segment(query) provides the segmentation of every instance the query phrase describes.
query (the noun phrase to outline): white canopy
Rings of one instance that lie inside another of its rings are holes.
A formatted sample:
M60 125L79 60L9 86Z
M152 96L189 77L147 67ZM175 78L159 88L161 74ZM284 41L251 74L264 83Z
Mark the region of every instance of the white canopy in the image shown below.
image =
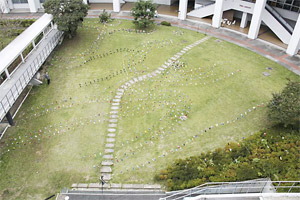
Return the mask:
M23 50L27 48L27 47L52 21L52 15L48 14L45 14L41 17L29 27L24 31L15 39L4 48L0 53L0 74L18 57Z

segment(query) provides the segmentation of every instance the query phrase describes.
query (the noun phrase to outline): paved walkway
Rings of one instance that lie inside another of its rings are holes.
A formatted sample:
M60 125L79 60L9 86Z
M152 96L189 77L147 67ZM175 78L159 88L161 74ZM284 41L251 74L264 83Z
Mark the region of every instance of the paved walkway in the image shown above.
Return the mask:
M290 70L299 75L300 75L300 55L290 56L286 53L284 48L275 45L260 39L253 40L248 38L246 34L235 31L227 28L223 28L215 29L209 24L201 22L188 19L184 21L180 20L176 17L164 15L160 15L159 17L154 20L158 23L162 21L169 21L174 26L175 26L201 32L215 37L220 38L248 49L257 53L280 64ZM127 19L131 20L133 19L128 11L122 11L119 13L113 13L111 17L118 19ZM98 17L101 11L93 11L89 11L88 17L92 18L94 17Z

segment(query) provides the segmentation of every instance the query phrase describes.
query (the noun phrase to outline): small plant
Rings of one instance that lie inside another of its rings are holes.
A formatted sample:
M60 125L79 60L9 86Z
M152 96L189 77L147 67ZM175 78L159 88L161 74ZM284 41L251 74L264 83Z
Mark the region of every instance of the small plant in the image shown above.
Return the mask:
M109 13L104 9L102 14L99 15L100 24L101 23L107 23L112 21L111 17L111 13Z
M166 26L171 26L171 23L166 21L163 21L159 24Z

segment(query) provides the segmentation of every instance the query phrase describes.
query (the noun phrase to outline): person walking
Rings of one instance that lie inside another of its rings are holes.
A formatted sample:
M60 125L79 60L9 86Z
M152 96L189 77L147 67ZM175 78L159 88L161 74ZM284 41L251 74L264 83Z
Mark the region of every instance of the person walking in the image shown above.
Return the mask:
M47 83L49 86L50 82L50 77L48 73L49 72L46 72L45 77L47 79Z

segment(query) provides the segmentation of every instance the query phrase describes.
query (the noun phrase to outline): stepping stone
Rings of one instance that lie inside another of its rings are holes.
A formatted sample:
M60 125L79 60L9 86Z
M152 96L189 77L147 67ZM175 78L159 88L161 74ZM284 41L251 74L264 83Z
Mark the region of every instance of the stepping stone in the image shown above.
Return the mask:
M113 102L120 102L122 100L118 99L113 99Z
M107 137L106 142L115 142L115 139L113 138L108 138Z
M149 73L146 75L151 78L153 76Z
M110 108L113 110L116 110L120 108L118 106L114 106Z
M267 72L263 72L263 75L267 77L271 75L271 74Z
M115 137L115 134L109 133L111 134L106 135L109 137Z
M110 111L110 114L117 114L119 112L117 111Z
M132 84L134 84L134 81L132 80L128 81Z
M104 155L103 158L106 159L113 159L113 155L111 154L107 154L109 155Z
M118 115L111 115L110 118L118 118Z
M178 59L174 57L170 58L175 61Z
M171 65L173 62L173 61L169 59L168 61Z
M158 68L159 70L164 71L166 69L162 68Z
M141 76L137 78L140 80L138 81L142 81L143 79L143 77Z
M123 96L116 95L115 98L119 99Z
M108 148L113 148L114 146L114 144L110 143L108 143L104 146Z
M127 82L124 84L127 85L129 88L131 85L131 84Z
M117 124L110 124L107 126L112 128L113 127L117 127Z
M111 167L105 166L104 165L101 169L101 173L111 173L112 171Z
M159 74L161 74L161 71L157 70L155 72Z
M119 120L117 119L110 119L109 122L114 123L115 123Z
M182 50L188 51L190 49L185 48Z
M113 165L113 162L111 161L102 161L101 165L104 166L109 166Z
M153 74L151 75L156 76L156 73L154 72L151 73Z
M176 55L174 57L178 59L180 56Z
M114 149L105 149L105 151L103 152L108 153L113 153L114 151Z
M80 188L87 188L88 186L88 184L81 184L79 183L77 187Z
M138 79L136 78L132 79L136 82L138 82Z
M120 96L122 96L124 94L122 93L117 92L116 94Z
M89 188L100 188L100 184L98 183L90 183L88 187Z
M109 128L108 131L108 132L112 133L116 131L117 130L113 128Z
M162 65L163 68L167 69L168 67L166 65Z
M183 53L183 54L187 52L183 50L180 52Z
M119 106L121 104L119 103L112 103L112 106Z
M127 86L125 85L120 86L125 89L127 89Z
M143 79L147 79L147 76L145 75L143 75Z
M178 56L182 56L183 54L179 52L180 53L177 53Z
M102 175L104 180L106 181L110 181L111 179L112 178L110 173L102 173L104 174L100 174Z
M122 92L123 93L124 93L124 89L118 89L118 91Z

